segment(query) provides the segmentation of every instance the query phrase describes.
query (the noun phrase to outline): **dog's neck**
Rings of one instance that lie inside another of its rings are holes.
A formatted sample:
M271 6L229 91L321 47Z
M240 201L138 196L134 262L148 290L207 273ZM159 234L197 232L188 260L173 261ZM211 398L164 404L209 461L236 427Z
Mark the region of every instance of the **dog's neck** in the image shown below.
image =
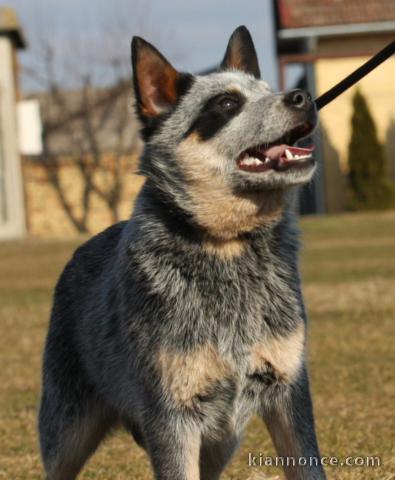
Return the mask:
M217 189L210 192L205 189L200 192L192 190L191 196L186 200L186 209L181 208L172 199L157 187L148 179L142 190L136 207L135 214L143 211L156 218L156 221L166 225L166 228L174 228L181 235L195 243L199 243L207 253L228 259L241 255L254 232L266 231L268 235L275 226L280 222L286 207L286 193L282 191L275 191L231 194L229 190L225 192ZM200 195L196 198L194 194Z
M227 189L216 188L216 190L201 192L191 192L191 199L190 206L194 219L208 237L219 243L231 242L262 227L270 228L277 224L283 213L285 201L285 193L277 191L273 192L234 193Z

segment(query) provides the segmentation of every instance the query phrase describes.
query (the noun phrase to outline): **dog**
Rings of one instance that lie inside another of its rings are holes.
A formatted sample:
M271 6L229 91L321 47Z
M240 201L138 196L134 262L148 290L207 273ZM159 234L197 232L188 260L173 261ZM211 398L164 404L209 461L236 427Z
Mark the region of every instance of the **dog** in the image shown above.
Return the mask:
M156 480L217 480L231 458L252 415L259 414L267 426L279 455L297 460L285 470L286 479L325 479L316 438L306 362L306 318L297 265L298 239L291 203L293 188L310 181L316 167L311 148L298 148L293 144L312 133L317 123L316 109L308 92L297 90L275 94L262 79L253 40L244 25L233 32L218 72L200 76L178 72L156 48L138 36L132 40L132 61L136 108L145 145L138 171L147 178L139 194L130 220L112 226L77 249L57 282L44 356L43 388L39 419L41 453L48 480L73 480L106 435L116 427L126 428L149 456Z

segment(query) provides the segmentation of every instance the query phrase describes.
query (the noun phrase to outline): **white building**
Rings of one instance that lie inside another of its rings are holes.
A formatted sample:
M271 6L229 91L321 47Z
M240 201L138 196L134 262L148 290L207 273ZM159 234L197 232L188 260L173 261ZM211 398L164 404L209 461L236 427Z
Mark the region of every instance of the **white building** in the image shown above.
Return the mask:
M19 150L18 136L17 105L18 87L16 50L25 48L26 44L16 14L13 9L6 7L0 7L0 239L20 238L26 234L26 224L21 161Z

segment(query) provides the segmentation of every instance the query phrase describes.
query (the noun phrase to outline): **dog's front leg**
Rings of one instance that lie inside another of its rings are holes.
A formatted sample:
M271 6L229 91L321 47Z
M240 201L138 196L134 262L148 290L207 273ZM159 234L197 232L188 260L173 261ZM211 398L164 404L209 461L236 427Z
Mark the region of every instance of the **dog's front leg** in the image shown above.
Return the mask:
M270 433L284 469L286 478L290 480L322 480L326 478L325 474L320 461L320 454L316 438L312 405L310 393L308 375L304 365L298 377L293 384L286 386L286 390L277 396L271 396L270 400L263 399L262 415Z
M144 438L154 471L156 480L200 480L199 461L201 438L200 431L195 423L183 414L168 414L161 412L155 418L151 418L145 430Z

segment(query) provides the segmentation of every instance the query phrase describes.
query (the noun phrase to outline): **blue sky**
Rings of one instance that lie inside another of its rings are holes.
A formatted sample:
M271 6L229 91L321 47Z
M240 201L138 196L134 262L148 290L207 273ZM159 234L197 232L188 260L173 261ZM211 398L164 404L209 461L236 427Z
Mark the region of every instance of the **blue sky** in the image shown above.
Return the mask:
M245 24L252 33L259 56L262 75L274 88L277 84L277 72L275 64L271 0L137 0L0 0L0 5L8 5L16 8L29 42L29 50L21 55L22 63L26 70L23 80L24 90L38 89L38 83L30 72L41 73L44 43L50 44L56 53L56 73L62 82L75 69L93 71L94 83L107 83L110 75L101 66L103 57L110 58L115 56L128 67L130 40L133 34L138 34L155 44L174 65L181 70L196 72L214 65L220 61L224 53L229 36L237 25Z

